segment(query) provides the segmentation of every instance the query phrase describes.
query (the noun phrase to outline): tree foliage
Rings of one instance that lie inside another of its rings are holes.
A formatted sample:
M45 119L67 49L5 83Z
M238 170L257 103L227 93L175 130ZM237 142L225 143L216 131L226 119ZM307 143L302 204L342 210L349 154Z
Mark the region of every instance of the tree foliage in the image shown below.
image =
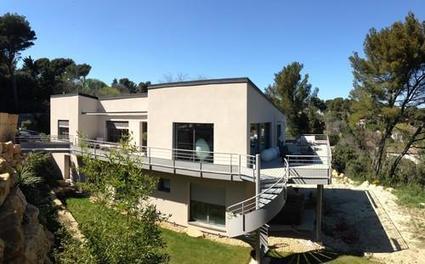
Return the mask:
M350 57L354 76L354 89L351 94L353 101L353 114L350 122L354 124L361 119L366 119L379 125L379 129L382 133L375 156L374 163L375 174L377 178L382 169L386 146L397 124L410 118L411 109L421 107L425 102L425 24L417 19L413 14L409 13L404 22L397 22L390 26L379 30L372 28L366 37L364 44L364 57L360 57L357 53Z
M293 136L305 133L319 133L323 132L324 124L317 112L324 110L325 106L323 102L317 97L318 89L312 90L312 86L309 82L308 78L308 74L302 75L301 72L304 66L296 61L284 67L280 72L275 74L274 83L266 88L266 95L287 115L289 133Z
M148 202L149 196L157 184L156 179L146 174L141 167L142 161L137 153L137 148L127 139L121 141L120 148L112 149L106 156L106 160L94 158L87 152L83 155L83 164L81 171L87 179L82 186L92 194L101 205L114 208L116 212L121 213L125 216L127 226L131 231L123 233L113 232L119 230L105 230L104 227L112 225L107 217L99 219L94 223L90 223L84 227L88 237L90 246L100 257L99 263L162 263L167 261L167 256L164 252L165 245L160 235L160 231L157 222L161 219L155 207ZM104 236L104 232L110 232L108 236ZM110 220L115 218L111 215Z
M18 89L16 81L15 72L17 63L20 57L20 52L30 47L34 44L33 42L36 38L35 32L31 28L29 23L24 16L10 13L7 13L0 17L0 45L1 61L6 67L9 80L11 87L14 105L14 110L18 111L19 102L18 101Z

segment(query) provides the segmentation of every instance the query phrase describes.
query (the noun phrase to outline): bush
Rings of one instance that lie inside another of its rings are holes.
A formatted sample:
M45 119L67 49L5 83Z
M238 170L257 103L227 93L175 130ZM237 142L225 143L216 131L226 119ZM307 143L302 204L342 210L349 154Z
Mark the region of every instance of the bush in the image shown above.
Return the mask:
M164 250L165 244L160 235L160 231L157 223L161 218L155 207L149 204L148 200L150 195L156 186L157 180L144 172L140 165L142 161L139 155L134 155L138 150L135 146L130 144L129 138L121 142L121 147L107 153L105 162L94 158L84 150L82 172L86 177L86 182L81 186L96 197L98 203L105 209L106 216L95 220L81 226L88 239L88 243L92 251L97 254L100 263L162 263L167 262L168 258ZM123 214L119 221L114 214ZM115 210L106 210L110 208Z
M345 172L347 165L348 161L356 160L359 156L356 151L353 147L347 144L337 144L334 149L332 155L332 165L334 169L341 173Z
M361 155L363 156L358 156L356 159L348 160L346 164L346 168L345 172L347 176L354 179L365 180L369 180L371 177L372 170L371 165L371 161L369 157L367 156Z
M60 241L54 250L52 254L52 258L54 261L54 263L65 264L76 264L74 263L82 264L86 264L97 263L95 258L91 254L88 248L81 242L71 237L71 235L62 227L56 232L55 236L60 237Z
M331 146L333 146L337 145L340 139L340 138L338 134L330 134L329 137L329 142Z

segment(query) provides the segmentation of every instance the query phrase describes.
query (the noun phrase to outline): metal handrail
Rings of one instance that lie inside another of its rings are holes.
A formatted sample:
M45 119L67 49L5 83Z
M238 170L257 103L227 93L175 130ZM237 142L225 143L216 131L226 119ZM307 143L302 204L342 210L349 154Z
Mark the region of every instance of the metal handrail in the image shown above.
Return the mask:
M271 186L257 194L247 199L229 206L225 210L230 213L232 215L244 215L252 211L260 209L266 205L267 204L262 204L258 209L257 207L257 203L256 201L263 196L272 189L276 187L279 183L286 183L289 177L289 164L286 159L282 159L284 160L286 170L282 177L278 178L277 179Z
M150 158L146 165L160 165L166 167L167 165L160 164L155 162L154 159L165 159L173 161L173 167L176 169L193 169L180 166L176 166L175 161L184 161L191 162L195 164L199 164L199 168L192 168L195 170L208 173L216 173L233 175L246 176L253 179L255 177L252 174L255 169L255 163L256 157L252 155L220 152L202 151L196 151L184 149L177 149L158 147L136 146L139 153L144 157ZM96 154L96 149L104 150L116 148L120 148L120 143L112 142L101 140L97 140L71 135L64 136L40 135L42 136L26 137L17 137L16 139L34 143L41 142L65 142L78 147L84 146L85 143L88 148L94 149L94 155L103 155L98 150ZM223 171L212 169L208 167L204 168L203 164L210 164L223 166L227 166L227 170ZM205 159L200 159L196 156L201 153L207 156ZM245 169L249 169L249 171L245 171Z

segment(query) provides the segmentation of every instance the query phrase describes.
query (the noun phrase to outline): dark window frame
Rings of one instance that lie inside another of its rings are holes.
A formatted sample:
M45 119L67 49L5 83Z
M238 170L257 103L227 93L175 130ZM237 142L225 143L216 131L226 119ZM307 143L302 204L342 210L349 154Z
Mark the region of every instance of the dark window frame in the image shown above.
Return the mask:
M106 126L106 133L107 141L110 142L114 142L116 143L120 141L123 137L127 135L128 136L130 132L129 129L129 121L117 120L106 120L105 124ZM118 127L115 125L120 124L124 126L117 125L119 126Z
M173 158L177 160L187 160L208 163L214 163L214 154L213 156L214 148L214 123L205 123L183 122L174 122L172 127L173 131L173 149L177 149L173 153ZM196 139L197 135L196 128L200 129L211 129L210 141L208 145L211 149L208 151L212 153L202 160L194 156L194 152L196 151ZM191 135L189 138L189 142L186 143L182 142L178 142L178 126L187 126L188 131L190 131ZM183 145L188 145L184 147L180 147ZM181 150L189 150L187 151L178 151Z
M171 191L171 180L166 178L159 178L157 186L157 190L163 192L170 193ZM169 184L164 184L167 183Z
M63 139L68 139L69 137L69 120L60 119L59 121L58 119L58 138ZM64 134L64 131L68 131L66 132ZM63 124L64 123L66 124Z

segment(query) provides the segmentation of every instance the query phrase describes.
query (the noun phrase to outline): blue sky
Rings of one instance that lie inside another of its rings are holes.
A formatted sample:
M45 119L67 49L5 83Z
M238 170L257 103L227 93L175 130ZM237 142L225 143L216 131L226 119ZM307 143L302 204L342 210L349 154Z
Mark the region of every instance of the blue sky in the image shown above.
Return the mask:
M170 1L159 0L153 1L122 0L118 1L92 0L0 0L0 13L16 12L27 17L36 33L38 38L34 46L24 52L22 56L43 57L69 57L80 63L89 63L92 67L90 78L97 78L109 83L115 78L127 77L136 82L149 80L154 83L164 80L164 75L182 73L194 78L201 76L212 78L247 76L262 89L273 81L274 74L294 60L304 63L304 72L309 73L311 83L320 89L319 96L326 99L341 96L347 96L352 86L352 75L348 57L355 51L361 51L365 35L371 27L381 28L405 17L412 10L420 20L425 20L425 1L419 0L300 1L204 0Z

